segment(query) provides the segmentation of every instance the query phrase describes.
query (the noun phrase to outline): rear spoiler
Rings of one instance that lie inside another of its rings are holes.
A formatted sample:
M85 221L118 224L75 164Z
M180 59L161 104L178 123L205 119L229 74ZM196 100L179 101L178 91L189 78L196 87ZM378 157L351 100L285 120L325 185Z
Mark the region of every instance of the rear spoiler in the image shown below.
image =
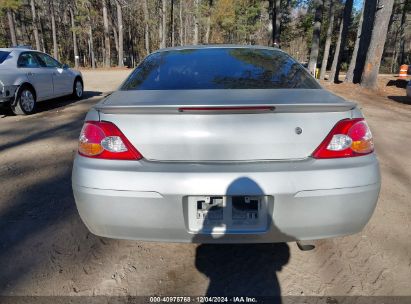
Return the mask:
M161 106L163 105L143 106L134 105L127 106L103 105L99 104L94 107L97 111L107 114L190 114L227 114L231 113L244 114L275 113L297 113L330 112L342 112L350 110L356 107L355 103L338 103L334 104L294 104L288 105L284 104L246 105L224 105L211 107L204 105L191 105L182 107L178 105Z
M112 93L95 106L95 109L101 112L109 114L134 113L153 113L157 114L164 113L168 114L229 113L270 113L293 112L340 112L350 110L356 107L355 103L346 100L323 89L254 89L250 90L238 89L217 89L215 90L144 90L117 91Z

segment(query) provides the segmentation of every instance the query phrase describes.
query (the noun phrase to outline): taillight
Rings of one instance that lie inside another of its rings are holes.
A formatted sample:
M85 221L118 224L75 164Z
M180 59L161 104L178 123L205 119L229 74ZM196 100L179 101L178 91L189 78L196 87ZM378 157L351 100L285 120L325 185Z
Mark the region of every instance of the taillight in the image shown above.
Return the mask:
M79 142L78 151L80 155L93 158L125 160L138 160L142 158L142 156L132 145L118 128L112 122L98 121L86 121L81 131Z
M333 158L352 157L365 155L373 152L374 150L373 138L370 130L366 122L363 118L358 118L354 119L347 119L339 121L334 127L317 149L313 152L312 157L319 159L324 158Z

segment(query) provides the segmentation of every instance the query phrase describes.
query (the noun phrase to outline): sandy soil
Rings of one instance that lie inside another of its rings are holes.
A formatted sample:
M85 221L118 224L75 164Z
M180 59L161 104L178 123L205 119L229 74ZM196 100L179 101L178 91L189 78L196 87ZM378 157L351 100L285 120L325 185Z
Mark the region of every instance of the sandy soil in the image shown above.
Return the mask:
M376 94L353 85L325 85L338 94L357 101L363 110L374 133L383 179L381 194L377 208L371 220L362 233L346 237L320 241L314 251L301 252L294 243L228 246L137 242L101 238L90 234L79 218L72 195L70 177L73 158L76 152L77 139L86 111L108 91L112 90L129 74L128 70L100 71L96 72L88 70L84 72L87 99L75 102L68 99L60 99L42 103L37 114L26 117L14 117L7 111L0 112L0 263L0 295L201 295L207 292L219 294L302 295L411 295L411 139L411 106L403 96L406 91L395 87L386 87L387 79L381 79L381 90Z

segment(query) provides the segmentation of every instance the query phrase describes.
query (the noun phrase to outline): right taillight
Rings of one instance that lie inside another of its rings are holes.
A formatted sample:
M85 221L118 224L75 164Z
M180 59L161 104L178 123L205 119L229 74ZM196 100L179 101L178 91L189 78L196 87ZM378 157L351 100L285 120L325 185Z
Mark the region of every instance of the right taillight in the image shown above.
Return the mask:
M373 152L374 148L373 139L371 132L366 122L363 118L358 118L354 119L347 119L339 121L334 127L317 149L313 152L312 157L317 159L330 158L335 158L352 157L365 155Z

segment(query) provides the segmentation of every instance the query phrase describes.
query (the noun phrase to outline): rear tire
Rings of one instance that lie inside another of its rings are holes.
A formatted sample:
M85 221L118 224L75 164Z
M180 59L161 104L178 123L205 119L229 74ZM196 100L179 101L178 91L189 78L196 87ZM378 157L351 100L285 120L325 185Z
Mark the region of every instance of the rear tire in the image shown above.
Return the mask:
M11 103L11 109L15 115L29 115L35 113L36 107L36 96L34 91L30 86L24 85L23 84L18 90L15 101Z
M73 85L73 92L72 94L73 98L77 99L81 99L83 96L84 90L83 83L81 79L82 78L76 78Z

